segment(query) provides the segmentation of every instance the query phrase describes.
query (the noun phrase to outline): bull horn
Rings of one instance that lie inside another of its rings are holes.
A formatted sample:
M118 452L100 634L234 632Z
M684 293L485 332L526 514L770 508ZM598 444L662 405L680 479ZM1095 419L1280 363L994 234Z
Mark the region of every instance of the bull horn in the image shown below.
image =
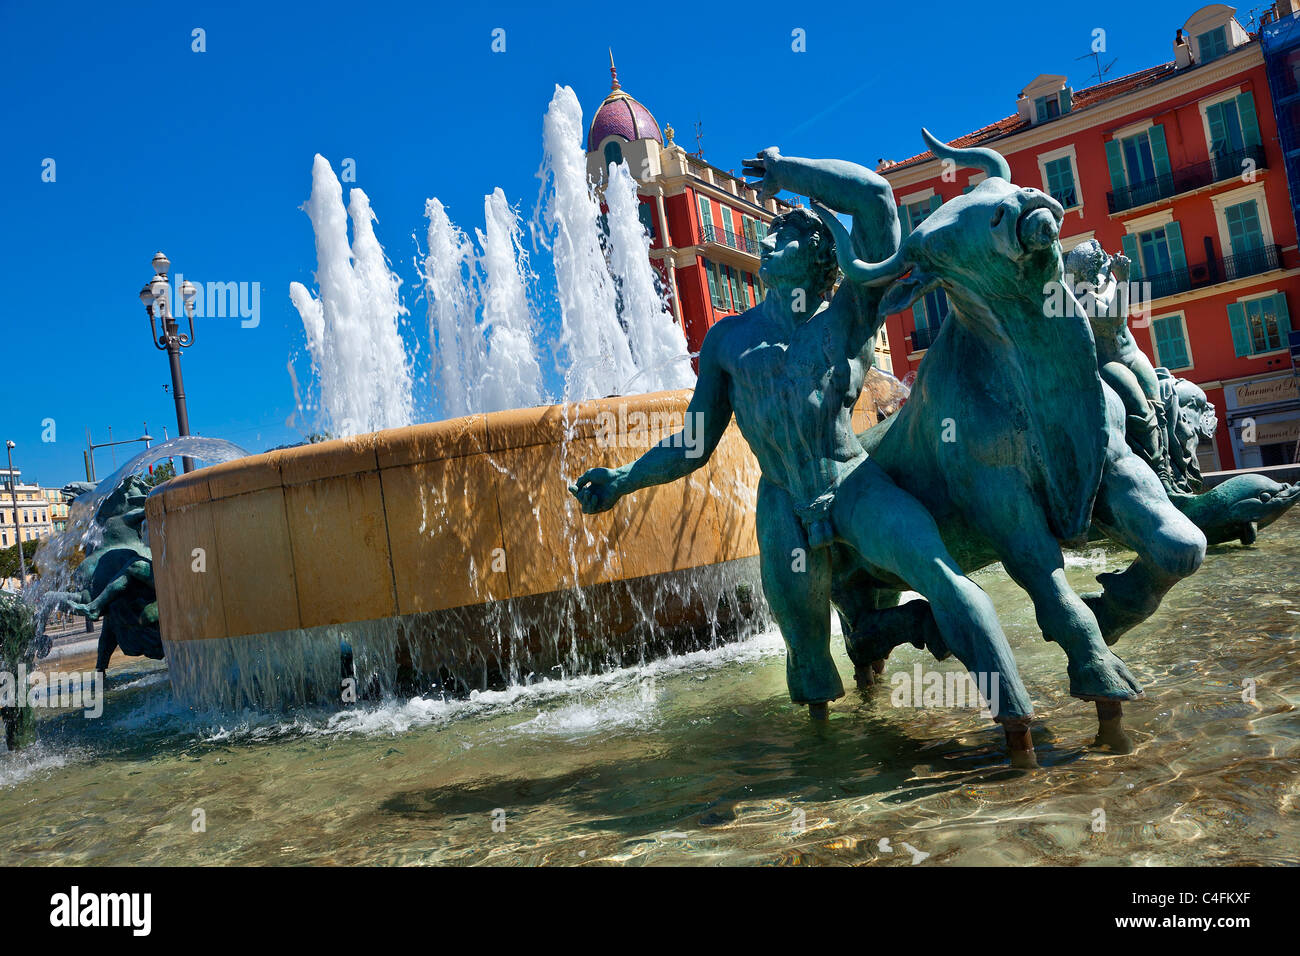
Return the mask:
M936 138L927 129L922 128L921 132L924 140L936 157L950 160L961 166L972 167L984 170L989 177L996 177L1010 182L1011 175L1008 163L1002 155L994 150L980 147L968 148L956 148L948 146Z
M901 246L889 259L876 263L870 263L854 257L850 235L833 211L812 200L811 205L814 212L830 230L834 238L837 260L841 269L850 280L869 285L881 285L891 281L906 272L908 267Z

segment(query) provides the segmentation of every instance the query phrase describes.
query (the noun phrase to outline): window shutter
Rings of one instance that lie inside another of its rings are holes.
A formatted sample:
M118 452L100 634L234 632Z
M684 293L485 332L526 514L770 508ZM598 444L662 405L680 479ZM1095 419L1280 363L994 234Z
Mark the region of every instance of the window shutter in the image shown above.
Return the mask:
M1166 242L1173 269L1186 271L1187 265L1180 224L1176 221L1172 221L1165 225Z
M1274 306L1282 348L1288 347L1289 335L1291 329L1285 293L1277 293L1274 297Z
M1148 131L1148 139L1152 155L1154 169L1157 177L1167 177L1171 175L1171 167L1167 147L1165 132L1161 124L1155 123Z
M930 203L929 212L932 213L940 207L943 201L941 196L936 193L930 199Z
M1060 107L1060 111L1062 115L1070 112L1072 104L1072 92L1071 88L1067 86L1058 93Z
M1207 108L1206 112L1211 140L1209 147L1212 156L1227 151L1229 143L1228 139L1227 126L1223 118L1223 104L1214 104Z
M1236 103L1239 115L1244 145L1248 148L1260 146L1262 142L1253 96L1248 90L1236 97Z
M1136 236L1131 234L1127 234L1122 237L1122 245L1124 254L1131 262L1131 279L1138 279L1141 277L1142 265Z
M1237 357L1246 357L1251 354L1250 339L1243 305L1239 302L1229 304L1227 308L1230 324L1234 350Z
M717 285L717 281L712 263L705 261L704 265L707 276L710 293L711 303L716 306L719 299Z
M1170 344L1169 324L1174 320L1167 316L1166 319L1158 319L1151 324L1152 338L1156 339L1156 361L1168 369L1174 364L1170 362L1172 348Z
M1182 369L1187 367L1190 363L1187 355L1182 318L1176 315L1161 320L1162 341L1158 345L1158 350L1163 364L1169 369Z
M1119 141L1113 139L1104 143L1112 190L1117 191L1124 189L1127 184L1124 168L1121 146Z

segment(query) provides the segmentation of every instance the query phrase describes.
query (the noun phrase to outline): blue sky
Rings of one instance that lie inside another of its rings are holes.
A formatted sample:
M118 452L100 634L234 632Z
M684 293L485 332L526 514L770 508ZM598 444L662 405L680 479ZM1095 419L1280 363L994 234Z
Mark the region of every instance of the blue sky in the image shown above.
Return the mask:
M183 360L192 430L258 451L302 437L285 423L295 408L287 362L304 351L303 327L287 296L291 280L314 286L315 253L309 220L299 207L309 195L312 155L356 159L357 180L378 212L377 234L402 278L415 338L426 340L424 309L413 264L426 198L437 195L465 230L481 225L483 196L498 185L531 218L537 197L542 115L556 83L574 86L588 118L609 88L606 47L613 46L623 85L693 149L695 121L703 122L705 159L725 169L771 144L790 155L835 156L866 163L917 153L921 124L949 139L1013 112L1016 92L1040 73L1065 73L1077 89L1090 84L1092 30L1104 28L1114 76L1169 60L1173 34L1200 4L1194 2L970 5L946 4L795 4L679 5L667 21L650 4L354 3L210 3L75 4L5 0L0 6L0 75L5 147L0 153L4 199L0 438L17 441L15 463L26 476L54 486L81 476L85 427L100 441L137 435L146 420L153 435L176 434L166 357L152 347L137 293L159 248L192 280L261 283L261 323L245 329L237 319L203 319ZM491 52L492 30L506 30L506 52ZM206 31L206 53L191 51L194 28ZM791 32L805 30L807 52L792 52ZM42 182L44 159L55 160L55 182ZM55 420L55 442L41 441L46 418ZM101 477L111 470L108 450L96 454ZM427 372L427 348L416 371Z

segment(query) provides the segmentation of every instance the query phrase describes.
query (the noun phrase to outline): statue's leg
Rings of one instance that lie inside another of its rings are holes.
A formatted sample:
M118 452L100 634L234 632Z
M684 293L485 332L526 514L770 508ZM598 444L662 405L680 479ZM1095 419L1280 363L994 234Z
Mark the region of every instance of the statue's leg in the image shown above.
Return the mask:
M839 490L832 514L838 535L872 565L902 579L927 599L928 607L917 601L881 613L901 619L903 615L919 613L922 628L931 617L945 651L949 649L984 687L996 680L997 700L989 700L996 720L1004 726L1014 766L1035 766L1029 727L1033 705L1018 673L1016 664L989 597L963 574L947 550L932 516L918 500L898 486L870 459L858 467Z
M760 478L757 506L757 533L759 542L761 573L765 596L780 629L787 648L787 683L792 702L809 705L810 715L817 719L826 717L826 703L844 696L844 687L830 651L830 595L831 581L829 548L811 549L802 524L794 511L793 501L784 489Z
M1043 512L1017 472L992 472L986 479L984 508L978 517L982 529L993 544L1008 574L1028 593L1035 606L1036 619L1044 638L1060 645L1067 654L1071 695L1087 700L1129 700L1142 696L1141 686L1121 660L1106 645L1094 616L1067 582L1061 550Z
M1139 557L1123 572L1110 572L1097 576L1104 590L1083 597L1093 612L1107 644L1114 644L1121 635L1153 614L1170 587L1199 568L1206 549L1206 537L1197 526L1170 501L1156 476L1146 465L1126 450L1109 460L1094 510L1094 523L1115 540L1134 550Z
M1148 399L1136 375L1126 366L1117 362L1109 362L1101 368L1101 377L1114 391L1123 403L1125 415L1125 437L1130 448L1157 473L1167 466L1164 453L1163 430L1156 414L1156 410Z

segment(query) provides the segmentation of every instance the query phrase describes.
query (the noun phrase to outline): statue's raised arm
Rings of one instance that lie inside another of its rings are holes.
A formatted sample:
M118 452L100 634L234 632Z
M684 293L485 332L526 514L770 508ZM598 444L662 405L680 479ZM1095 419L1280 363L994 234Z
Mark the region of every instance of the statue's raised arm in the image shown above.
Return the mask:
M882 177L862 165L842 160L783 157L776 147L769 147L743 164L746 175L761 177L757 184L761 198L766 199L783 189L810 197L815 212L825 221L837 244L846 243L853 254L848 258L875 262L892 258L899 248L901 230L891 185ZM832 306L854 334L850 335L850 351L865 347L868 338L875 335L883 319L878 310L883 291L872 288L850 276L834 297ZM851 216L853 229L847 230L831 210Z

